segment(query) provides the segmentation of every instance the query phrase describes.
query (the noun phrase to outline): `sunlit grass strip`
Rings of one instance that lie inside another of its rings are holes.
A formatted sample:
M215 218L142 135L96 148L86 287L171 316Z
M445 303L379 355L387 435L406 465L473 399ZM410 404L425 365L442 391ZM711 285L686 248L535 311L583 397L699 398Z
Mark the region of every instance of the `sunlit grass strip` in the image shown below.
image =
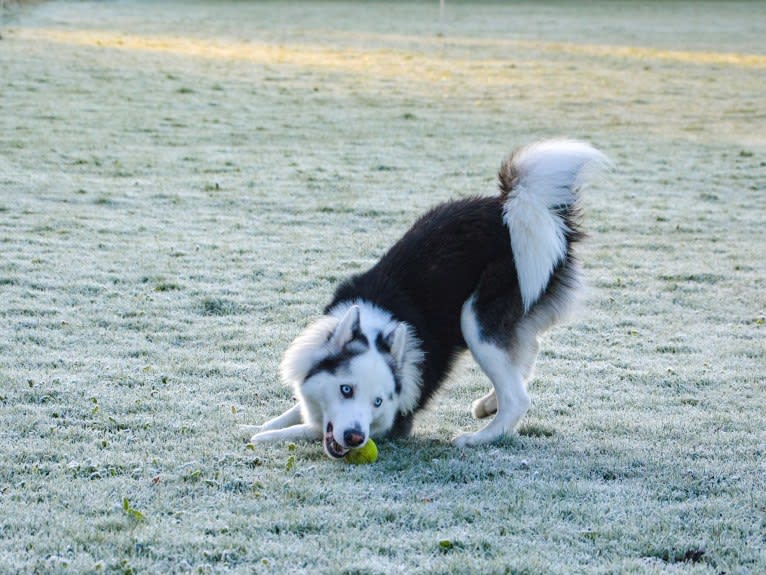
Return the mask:
M92 46L130 51L169 53L185 56L227 60L241 60L266 65L291 65L301 67L374 75L378 77L411 77L435 82L440 80L458 65L453 59L448 63L440 59L398 51L380 50L338 49L306 44L274 44L259 42L233 43L212 41L187 37L156 37L118 34L107 31L67 31L44 29L28 29L18 31L17 37L31 40L73 45Z
M706 65L728 65L733 66L762 68L766 67L766 55L761 55L719 52L687 51L666 50L639 46L621 46L580 44L560 42L521 42L531 47L538 46L544 50L580 54L591 56L612 57L641 60L655 60Z
M298 44L274 44L258 42L235 43L211 41L197 38L126 35L107 31L78 30L68 31L39 28L18 30L17 37L59 43L142 51L159 52L216 59L237 59L266 64L275 63L357 72L373 71L377 74L401 77L409 68L418 79L438 82L451 73L483 66L489 68L506 64L500 60L478 60L449 58L449 64L445 59L401 50L385 49L365 50L356 48L332 49L320 45ZM458 46L493 46L590 56L675 62L702 65L720 65L755 68L766 68L766 55L722 52L666 50L652 47L585 44L562 42L455 37L441 38L372 34L356 34L352 37L373 37L381 40L444 44ZM414 70L414 59L417 59L418 69Z
M704 65L723 65L762 68L766 67L766 54L754 54L731 52L694 51L672 50L642 46L597 44L583 44L568 42L516 39L490 38L475 38L464 36L419 36L399 34L361 33L350 33L326 30L324 34L338 38L365 40L376 40L385 42L427 45L439 45L482 48L493 47L515 49L523 49L556 53L580 54L589 56L610 57L639 60L671 61Z

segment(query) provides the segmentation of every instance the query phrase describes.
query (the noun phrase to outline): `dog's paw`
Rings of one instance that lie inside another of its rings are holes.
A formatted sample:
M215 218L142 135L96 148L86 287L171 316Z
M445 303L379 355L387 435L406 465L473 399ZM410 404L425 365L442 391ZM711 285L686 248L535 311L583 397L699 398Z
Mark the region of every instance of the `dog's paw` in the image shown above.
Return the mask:
M485 418L495 414L497 411L497 402L495 393L491 392L485 396L477 399L472 402L471 412L473 417L477 419Z
M237 426L237 434L242 440L247 441L252 441L252 438L261 430L261 426L241 424Z
M264 443L272 441L265 433L257 433L252 435L249 439L249 444Z
M490 425L474 433L467 432L460 434L454 438L453 443L456 447L461 448L472 447L492 443L499 440L509 434L509 432Z
M472 402L471 411L472 416L476 419L480 419L488 417L494 413L494 411L489 411L486 402L485 398L480 398Z
M472 447L481 443L481 441L477 441L477 433L461 433L453 439L453 445L458 448Z

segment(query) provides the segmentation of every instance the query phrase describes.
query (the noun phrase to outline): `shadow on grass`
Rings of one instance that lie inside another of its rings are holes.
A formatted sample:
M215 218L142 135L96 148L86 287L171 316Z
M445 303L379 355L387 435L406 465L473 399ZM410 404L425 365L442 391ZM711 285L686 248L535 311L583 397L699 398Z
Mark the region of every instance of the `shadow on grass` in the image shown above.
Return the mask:
M524 448L522 439L515 437L504 438L488 446L463 449L456 448L451 442L444 439L414 437L401 440L386 440L378 442L380 456L378 462L372 466L377 472L369 475L367 479L380 479L383 483L394 477L405 482L441 484L466 484L504 476L519 466L519 454Z
M505 437L493 443L473 448L456 448L448 438L415 435L404 439L382 439L376 441L379 453L377 461L371 464L353 465L344 460L333 460L324 453L320 442L303 442L253 446L249 448L257 461L257 467L263 466L266 472L284 473L295 478L335 477L337 481L352 480L368 486L376 486L380 493L388 492L394 483L438 487L465 485L474 485L481 490L484 482L518 476L521 481L530 469L527 457L535 458L529 451L547 450L546 445L555 434L553 429L538 425L526 424L519 430L519 434Z

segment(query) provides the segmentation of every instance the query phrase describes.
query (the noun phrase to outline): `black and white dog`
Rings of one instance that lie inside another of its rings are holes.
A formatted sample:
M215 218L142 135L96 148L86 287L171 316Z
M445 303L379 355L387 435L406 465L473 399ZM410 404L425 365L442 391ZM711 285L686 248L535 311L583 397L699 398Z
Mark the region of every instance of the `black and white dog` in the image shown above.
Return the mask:
M368 271L342 282L321 318L307 327L287 349L280 367L282 380L294 389L299 402L283 414L258 427L247 426L252 442L322 439L327 454L339 459L351 448L361 446L371 437L407 435L415 413L427 403L448 375L457 355L467 347L495 389L472 403L472 414L479 419L495 414L494 420L477 432L458 435L454 443L460 447L487 443L513 431L531 404L525 383L530 379L538 350L538 335L563 318L572 305L580 285L580 270L572 248L583 236L578 225L578 194L589 167L607 164L606 156L583 142L550 139L518 149L502 164L499 174L500 196L468 198L441 204L427 213Z

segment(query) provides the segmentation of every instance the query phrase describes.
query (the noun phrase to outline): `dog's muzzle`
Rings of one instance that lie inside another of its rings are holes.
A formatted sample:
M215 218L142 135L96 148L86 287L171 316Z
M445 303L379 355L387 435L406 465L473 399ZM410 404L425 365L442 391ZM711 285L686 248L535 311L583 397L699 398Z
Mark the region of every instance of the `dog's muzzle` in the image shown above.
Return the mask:
M324 450L330 457L337 458L343 458L349 450L341 445L334 439L333 432L333 425L331 422L327 424L326 432L324 438Z
M360 447L365 441L365 436L359 429L355 428L356 429L351 429L345 430L343 436L345 445L346 445L352 448Z

